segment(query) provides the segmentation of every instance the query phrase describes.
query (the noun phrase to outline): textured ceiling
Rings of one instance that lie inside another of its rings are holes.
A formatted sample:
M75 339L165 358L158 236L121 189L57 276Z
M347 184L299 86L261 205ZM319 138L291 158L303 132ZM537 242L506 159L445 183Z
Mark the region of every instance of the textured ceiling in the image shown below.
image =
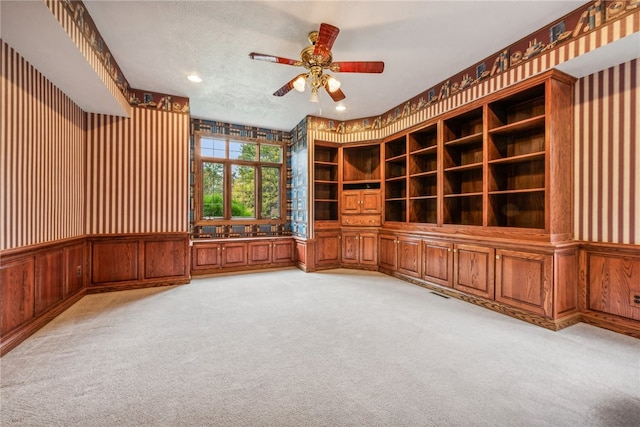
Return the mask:
M573 0L555 1L304 1L85 1L86 7L132 87L191 98L192 117L285 130L290 130L307 114L344 120L381 114L467 67L570 12L586 2ZM326 93L321 93L319 104L309 103L309 92L301 93L293 91L280 98L271 94L304 69L291 66L251 60L247 56L252 51L297 59L301 50L308 45L307 33L318 28L323 21L341 28L333 49L334 61L382 60L386 66L383 74L336 74L347 97L342 103L348 108L342 113L335 111L335 104ZM198 73L203 79L203 83L195 84L185 79L189 73Z

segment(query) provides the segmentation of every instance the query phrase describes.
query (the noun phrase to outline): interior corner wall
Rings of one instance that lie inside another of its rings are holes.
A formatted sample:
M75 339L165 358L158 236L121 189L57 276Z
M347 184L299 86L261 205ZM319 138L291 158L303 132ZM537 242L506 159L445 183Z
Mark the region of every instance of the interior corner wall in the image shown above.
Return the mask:
M139 107L132 109L131 118L126 118L87 113L87 202L86 229L88 235L188 232L189 152L189 115Z
M640 112L640 61L636 59L582 78L576 82L574 96L574 188L574 236L576 240L589 242L627 244L640 244L640 154L638 124L638 116Z
M84 232L85 182L85 113L69 98L6 43L1 40L1 104L0 157L1 161L0 184L1 215L0 250L12 249L82 236Z

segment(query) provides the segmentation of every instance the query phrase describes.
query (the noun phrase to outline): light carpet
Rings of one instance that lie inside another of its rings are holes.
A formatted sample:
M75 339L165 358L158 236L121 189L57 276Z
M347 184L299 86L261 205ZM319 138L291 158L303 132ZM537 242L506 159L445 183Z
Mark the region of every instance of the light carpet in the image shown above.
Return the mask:
M1 359L1 425L8 426L436 426L640 426L640 340L580 323L556 333L452 298L445 299L425 289L379 273L350 270L335 270L306 274L296 268L194 279L189 285L88 295Z

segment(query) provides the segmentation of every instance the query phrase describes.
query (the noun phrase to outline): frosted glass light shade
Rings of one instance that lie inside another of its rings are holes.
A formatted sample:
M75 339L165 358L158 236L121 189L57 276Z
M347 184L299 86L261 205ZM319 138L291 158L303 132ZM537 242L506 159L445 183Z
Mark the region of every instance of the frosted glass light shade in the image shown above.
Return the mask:
M305 86L306 80L304 76L299 76L293 83L293 85L294 89L300 92L303 92L305 88Z
M328 87L329 92L333 92L332 93L336 91L340 88L340 84L341 85L339 81L333 77L329 77L327 81Z

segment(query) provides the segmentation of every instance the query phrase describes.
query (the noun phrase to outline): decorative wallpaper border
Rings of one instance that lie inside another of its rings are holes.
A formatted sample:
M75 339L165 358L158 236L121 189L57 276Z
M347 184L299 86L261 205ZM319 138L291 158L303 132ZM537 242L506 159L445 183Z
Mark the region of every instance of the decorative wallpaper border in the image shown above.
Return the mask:
M338 142L353 142L372 139L379 139L419 124L427 120L511 85L640 30L640 0L609 1L595 0L581 7L480 62L473 65L444 81L379 116L369 117L346 121L340 121L308 115L308 129L322 134L322 138ZM338 138L327 137L332 134Z
M190 114L189 98L165 94L139 89L130 89L130 96L129 101L132 106L151 109L155 109L165 111L176 113Z
M82 1L76 0L44 0L47 6L65 30L117 100L129 111L130 88L129 84L98 30Z

